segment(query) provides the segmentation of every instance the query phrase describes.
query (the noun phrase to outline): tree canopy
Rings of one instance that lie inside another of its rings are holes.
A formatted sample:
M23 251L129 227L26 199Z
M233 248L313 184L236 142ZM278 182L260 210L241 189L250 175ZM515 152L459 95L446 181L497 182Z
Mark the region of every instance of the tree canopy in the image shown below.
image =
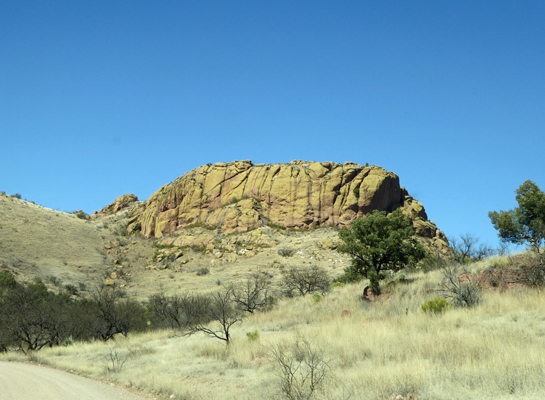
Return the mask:
M545 195L534 182L527 180L516 190L516 199L519 206L512 210L499 212L493 211L488 214L495 229L498 230L498 235L503 241L516 244L528 244L533 252L539 253L545 239Z
M425 257L425 249L417 239L410 219L403 214L403 210L399 209L389 214L376 210L372 213L367 214L365 218L354 219L350 228L345 227L340 231L339 235L343 242L338 248L339 252L348 254L352 257L351 265L346 271L348 276L353 278L366 277L371 280L371 288L375 293L379 293L379 282L383 277L382 272L386 270L397 271L409 264L417 262Z

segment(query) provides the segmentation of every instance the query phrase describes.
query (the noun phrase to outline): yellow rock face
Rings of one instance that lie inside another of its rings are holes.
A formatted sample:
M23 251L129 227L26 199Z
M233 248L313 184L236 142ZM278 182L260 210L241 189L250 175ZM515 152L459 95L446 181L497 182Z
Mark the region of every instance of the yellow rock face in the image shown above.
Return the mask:
M341 164L295 161L287 164L255 165L250 161L238 161L231 163L222 163L205 165L187 173L173 182L162 187L134 212L133 226L140 225L143 235L159 237L181 228L195 224L228 232L242 232L266 225L278 225L288 228L307 228L326 225L347 225L353 220L377 209L391 211L400 207L406 207L408 216L421 222L417 227L425 236L435 237L438 231L434 224L428 222L422 205L411 197L399 185L399 176L378 166L364 166L352 163Z

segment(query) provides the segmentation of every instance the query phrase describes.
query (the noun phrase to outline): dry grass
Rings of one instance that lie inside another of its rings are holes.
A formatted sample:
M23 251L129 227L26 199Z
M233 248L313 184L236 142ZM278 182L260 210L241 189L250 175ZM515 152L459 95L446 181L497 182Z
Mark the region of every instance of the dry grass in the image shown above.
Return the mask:
M32 356L35 360L95 378L114 381L164 398L191 399L263 399L282 398L275 362L271 360L271 348L280 344L289 347L300 335L309 340L315 349L322 351L331 369L329 384L316 398L333 399L385 399L417 393L419 399L540 399L545 397L545 292L520 288L509 292L483 291L480 305L470 309L450 308L441 315L427 315L420 311L421 304L437 295L434 291L441 278L439 270L425 274L406 274L410 283L398 283L385 289L385 298L376 302L363 301L360 296L366 282L336 289L319 302L311 296L283 300L270 312L251 315L233 330L233 343L228 347L219 341L202 335L184 337L173 331L162 331L137 334L108 343L79 343L69 346L42 350ZM0 359L27 359L14 352L0 357ZM259 340L249 340L246 333L258 330ZM112 361L112 353L124 363L118 370ZM475 272L487 266L489 262L471 265ZM351 316L341 317L342 310L350 310Z
M143 300L160 291L171 294L187 289L199 291L208 291L217 287L218 283L224 284L261 269L274 276L273 281L278 282L285 268L302 265L318 265L329 270L332 276L340 275L346 263L346 257L341 257L334 251L321 249L316 245L326 238L335 238L337 234L333 229L321 229L299 232L268 230L267 234L276 244L271 248L251 248L255 251L237 255L236 261L226 262L225 258L236 253L225 253L224 259L217 259L213 252L206 254L188 249L184 249L184 256L173 262L169 269L151 269L146 267L155 264L152 259L160 250L155 246L162 244L161 240L132 235L123 236L128 220L128 210L123 210L113 215L96 217L90 220L79 219L73 214L50 209L0 193L0 241L2 245L0 256L0 269L11 271L19 281L28 283L39 277L52 290L59 291L61 285L71 284L78 287L81 282L89 289L100 285L115 272L115 282L130 296ZM197 236L202 234L215 235L216 231L199 228L176 233L190 234ZM295 252L292 257L283 257L278 254L278 249L289 248ZM208 268L211 273L201 276L196 275L202 268ZM51 283L50 277L54 277L58 287ZM237 241L237 235L229 237ZM216 240L226 236L218 235Z

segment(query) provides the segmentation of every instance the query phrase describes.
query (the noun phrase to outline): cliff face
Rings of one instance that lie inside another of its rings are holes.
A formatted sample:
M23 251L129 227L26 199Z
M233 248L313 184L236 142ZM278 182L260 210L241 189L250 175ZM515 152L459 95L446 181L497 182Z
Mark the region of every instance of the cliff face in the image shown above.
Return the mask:
M355 218L377 209L390 211L403 206L413 220L418 233L429 238L443 239L444 235L429 221L421 204L410 197L400 185L398 176L377 166L363 166L352 163L340 164L296 161L288 164L256 165L249 161L236 162L202 166L187 173L173 182L162 187L134 212L129 229L140 230L146 236L159 237L189 225L200 224L220 229L224 232L245 231L265 225L280 225L287 228L305 228L328 225L347 225Z

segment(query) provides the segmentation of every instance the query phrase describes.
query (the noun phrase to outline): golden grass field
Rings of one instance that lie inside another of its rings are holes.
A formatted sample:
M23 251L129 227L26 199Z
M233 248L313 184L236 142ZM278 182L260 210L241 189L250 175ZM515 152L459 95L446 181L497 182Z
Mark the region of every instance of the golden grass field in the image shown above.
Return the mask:
M315 393L315 399L388 399L392 398L445 399L544 399L545 393L545 292L521 287L506 291L483 290L481 303L473 308L450 308L440 315L428 315L420 310L421 303L438 295L434 291L441 280L440 270L427 273L406 274L409 283L398 283L385 289L386 298L372 302L361 300L361 294L366 282L335 288L320 301L310 295L280 301L272 311L250 315L234 327L232 345L226 346L223 342L201 334L187 337L174 330L167 330L136 334L110 342L78 343L64 347L44 349L29 356L32 360L94 378L118 383L141 391L157 398L196 399L282 399L278 366L272 357L272 350L281 344L287 352L299 337L305 337L314 349L322 353L329 369L323 390ZM478 271L502 260L493 259L471 265L472 271ZM17 353L0 355L1 360L26 360L30 358ZM258 340L249 340L246 332L259 332ZM341 317L342 310L350 310L351 316Z
M335 288L321 299L311 296L281 299L271 312L251 314L233 327L231 346L200 333L184 337L180 331L166 330L132 334L109 342L75 343L67 346L43 349L28 356L15 352L0 355L1 360L34 361L94 378L117 383L142 391L153 398L196 399L283 399L278 363L273 358L275 350L282 349L288 355L299 338L304 337L327 363L325 385L313 395L317 399L544 399L545 392L545 296L543 292L520 287L504 291L482 290L482 302L472 309L450 308L440 315L427 315L419 309L424 302L439 295L436 291L442 279L438 270L427 273L406 273L407 282L385 287L383 299L371 302L362 300L361 294L367 282ZM145 268L157 252L156 240L132 235L120 237L119 232L126 220L127 212L85 221L74 215L44 208L6 195L0 195L0 268L14 273L19 281L28 282L35 278L43 279L51 290L61 291L63 286L51 284L51 275L66 284L99 285L114 272L119 276L115 282L123 286L129 296L144 301L152 294L162 291L171 295L183 291L213 291L258 269L274 276L273 282L278 283L285 268L314 264L326 268L332 277L338 276L349 261L334 251L321 249L317 244L336 235L334 230L326 229L304 232L285 232L270 230L264 232L277 243L272 247L260 249L251 257L237 253L237 262L213 264L213 255L188 251L184 257L188 262L165 270ZM507 265L509 260L496 258L469 265L475 272L493 265ZM279 249L290 248L296 253L291 257L280 257ZM210 272L202 277L195 273L204 266L210 267ZM259 339L251 340L246 334L258 331ZM342 310L348 310L352 315L341 317Z

